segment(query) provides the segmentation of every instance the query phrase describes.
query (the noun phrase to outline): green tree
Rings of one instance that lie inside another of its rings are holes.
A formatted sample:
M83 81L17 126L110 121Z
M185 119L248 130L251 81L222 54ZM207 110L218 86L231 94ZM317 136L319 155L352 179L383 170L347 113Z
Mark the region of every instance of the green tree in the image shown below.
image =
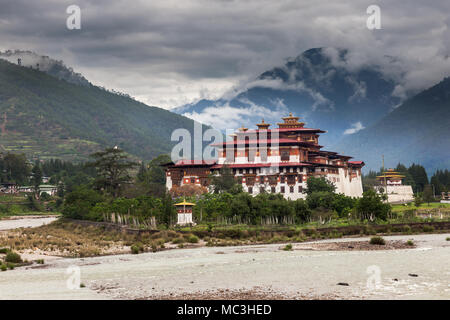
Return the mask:
M426 185L423 192L423 200L429 204L429 203L434 201L434 197L433 190L431 185Z
M334 197L332 204L332 208L336 211L340 218L348 218L348 216L351 211L354 207L356 203L357 200L354 198L346 196L343 194L336 194Z
M107 148L103 151L98 152L91 155L94 159L94 161L87 164L89 166L95 167L97 174L94 183L97 189L105 192L115 197L119 197L121 191L125 184L129 184L132 180L132 179L128 171L138 165L135 162L128 160L128 156L120 149L117 147L112 148Z
M40 163L38 162L40 161L36 161L35 164L32 169L32 183L36 197L39 198L39 187L42 183L42 179L43 175Z
M416 207L420 207L420 206L423 202L422 196L420 194L416 194L415 196L414 194L414 204Z
M166 175L164 167L162 165L171 162L170 157L164 154L152 159L146 167L143 163L139 170L137 177L137 183L144 194L148 195L159 196L159 197L163 196L166 191L165 183L166 181Z
M20 185L27 183L30 175L30 166L24 154L17 154L7 153L0 161L1 178L2 182L11 182L16 183Z
M411 175L414 180L416 187L416 192L422 192L427 184L428 184L428 177L424 167L420 165L416 164L412 164L408 169L408 171Z
M324 208L325 209L333 209L333 205L335 197L334 198L335 194L331 192L327 191L314 191L316 192L309 193L307 196L306 201L310 209Z
M362 220L367 219L371 220L378 219L386 220L391 210L391 206L387 203L383 203L382 198L373 190L369 190L364 192L362 198L359 198L356 205L356 209L359 216Z
M224 164L220 170L219 175L211 175L210 178L210 185L213 187L214 193L229 192L234 189L237 183L235 179L231 169L226 165Z
M169 193L166 193L162 198L161 204L162 222L168 227L174 223L176 216L176 211L172 198Z
M307 189L305 190L306 194L310 194L314 192L329 192L334 193L336 189L335 185L330 181L323 177L318 178L314 177L310 177L307 181Z
M294 203L294 209L296 217L296 222L299 223L303 223L309 221L311 216L311 211L307 204L307 202L303 199L297 199Z
M94 219L91 215L91 211L97 203L103 202L103 197L97 191L93 190L86 186L81 186L74 189L75 190L66 195L66 198L65 198L62 212L65 217L75 219ZM100 220L100 218L96 217L95 220Z

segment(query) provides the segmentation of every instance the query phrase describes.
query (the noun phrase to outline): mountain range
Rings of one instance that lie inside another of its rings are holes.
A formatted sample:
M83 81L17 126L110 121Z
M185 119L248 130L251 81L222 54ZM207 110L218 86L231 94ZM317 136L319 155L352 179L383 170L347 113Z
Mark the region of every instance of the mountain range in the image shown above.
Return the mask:
M336 151L364 161L367 169L380 169L383 154L387 165L393 168L399 161L407 165L415 162L423 165L429 173L450 167L450 82L449 78L424 91L409 95L406 99L395 93L399 83L392 77L387 77L378 65L351 66L348 51L343 49L315 48L304 52L296 58L288 59L285 64L262 73L255 79L215 100L203 100L174 109L176 113L143 104L124 94L108 91L91 83L81 75L59 61L27 51L7 51L0 54L0 151L25 153L30 158L60 158L70 160L86 160L89 154L106 146L117 145L136 158L150 159L162 153L169 153L174 143L169 140L174 129L183 128L193 132L194 120L222 129L235 129L241 125L252 127L263 118L273 126L290 112L302 117L307 126L326 130L319 141L325 150ZM396 59L386 56L388 66L392 62L393 69ZM15 64L20 57L22 66Z
M423 165L430 175L437 169L450 168L450 78L446 78L439 83L427 89L408 99L397 108L369 127L360 131L356 134L347 136L336 146L338 150L343 150L351 155L364 160L368 168L377 169L381 167L382 155L384 155L386 166L394 167L399 162L408 165L414 163Z
M408 92L402 96L396 91L399 83L393 76L388 77L381 67L374 64L352 66L347 49L315 48L304 52L297 57L289 60L283 65L262 73L255 79L217 100L203 100L176 108L175 111L198 121L209 120L208 124L224 129L222 122L213 123L223 115L227 120L226 125L234 120L233 113L241 125L252 127L263 118L275 127L280 118L290 112L302 117L307 127L324 129L328 132L320 137L320 144L324 146L324 150L336 151L366 162L365 170L378 169L382 166L382 155L384 155L387 166L395 167L399 161L405 164L418 163L426 167L429 174L437 169L450 167L450 120L449 113L450 109L449 84L448 79L422 92ZM385 65L394 69L396 58L386 57Z
M393 94L397 85L396 81L385 76L377 65L367 65L357 68L351 68L347 49L315 48L306 51L294 59L290 59L283 65L262 73L255 80L245 84L234 93L228 94L217 100L203 100L176 108L174 111L199 121L212 119L208 124L221 129L227 129L222 127L220 119L213 118L210 114L216 114L227 117L226 126L234 120L230 114L234 114L239 125L252 126L263 118L268 122L274 124L290 112L302 117L308 127L321 128L330 132L321 138L321 144L332 145L339 141L346 133L359 130L379 120L402 101Z
M71 73L61 72L60 77L52 75L51 67L49 73L27 66L22 66L0 59L0 151L5 152L25 153L29 158L59 158L69 160L87 160L89 154L107 146L119 146L131 155L141 159L150 159L160 154L169 152L175 143L170 141L172 131L178 128L185 128L193 133L194 121L185 117L160 108L148 106L127 96L107 91L89 83L76 83L79 78L70 76L69 82L66 78Z

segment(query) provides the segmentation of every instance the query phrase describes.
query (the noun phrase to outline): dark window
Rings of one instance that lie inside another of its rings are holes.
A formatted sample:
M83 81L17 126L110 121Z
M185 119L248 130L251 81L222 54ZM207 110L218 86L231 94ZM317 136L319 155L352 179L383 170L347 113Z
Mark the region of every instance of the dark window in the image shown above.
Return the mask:
M268 179L270 185L276 185L277 183L277 176L269 176Z
M289 175L287 178L287 183L290 184L295 184L295 176L293 175Z
M303 192L302 186L298 186L298 192L301 193Z
M276 188L275 187L271 187L271 193L275 193L276 192Z
M194 184L195 182L195 178L190 178L190 183Z
M265 188L264 187L260 187L260 193L265 193Z
M292 186L290 186L290 193L294 193L294 187Z
M280 176L280 181L281 183L285 183L285 176Z
M280 190L281 188L280 192L282 193L285 193L285 187L283 186L281 186Z
M243 169L239 169L239 174L242 174L243 173Z
M252 187L248 187L248 193L253 194L253 188Z
M281 150L281 161L289 161L289 150Z

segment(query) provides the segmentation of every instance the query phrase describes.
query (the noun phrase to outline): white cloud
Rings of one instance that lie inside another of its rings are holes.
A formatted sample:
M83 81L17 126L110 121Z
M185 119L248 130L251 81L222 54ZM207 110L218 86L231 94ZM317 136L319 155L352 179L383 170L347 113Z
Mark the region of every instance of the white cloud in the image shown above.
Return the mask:
M194 112L190 113L184 113L183 115L204 124L210 125L215 128L219 128L224 131L228 129L234 130L247 123L251 122L249 118L264 118L266 122L274 120L279 120L281 117L286 115L288 111L284 104L277 102L278 106L273 109L257 105L250 101L242 99L241 101L249 106L245 108L241 108L230 106L228 103L223 105L204 108L201 113Z
M365 128L362 124L362 123L358 121L358 122L352 124L350 128L349 128L344 131L344 135L354 134L355 133Z

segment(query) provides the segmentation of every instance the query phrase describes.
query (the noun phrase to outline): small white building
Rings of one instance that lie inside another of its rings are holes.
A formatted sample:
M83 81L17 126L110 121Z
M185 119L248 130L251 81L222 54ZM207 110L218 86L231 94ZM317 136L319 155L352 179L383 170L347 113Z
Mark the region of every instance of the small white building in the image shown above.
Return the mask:
M376 177L380 184L381 185L375 186L375 190L380 194L386 194L388 198L387 203L403 203L410 202L414 200L414 194L411 185L403 185L402 180L406 177L398 172L396 172L392 169L390 169L381 175Z
M195 206L195 204L184 201L183 202L175 204L177 208L177 225L185 225L194 224L192 216L193 210L193 206Z

